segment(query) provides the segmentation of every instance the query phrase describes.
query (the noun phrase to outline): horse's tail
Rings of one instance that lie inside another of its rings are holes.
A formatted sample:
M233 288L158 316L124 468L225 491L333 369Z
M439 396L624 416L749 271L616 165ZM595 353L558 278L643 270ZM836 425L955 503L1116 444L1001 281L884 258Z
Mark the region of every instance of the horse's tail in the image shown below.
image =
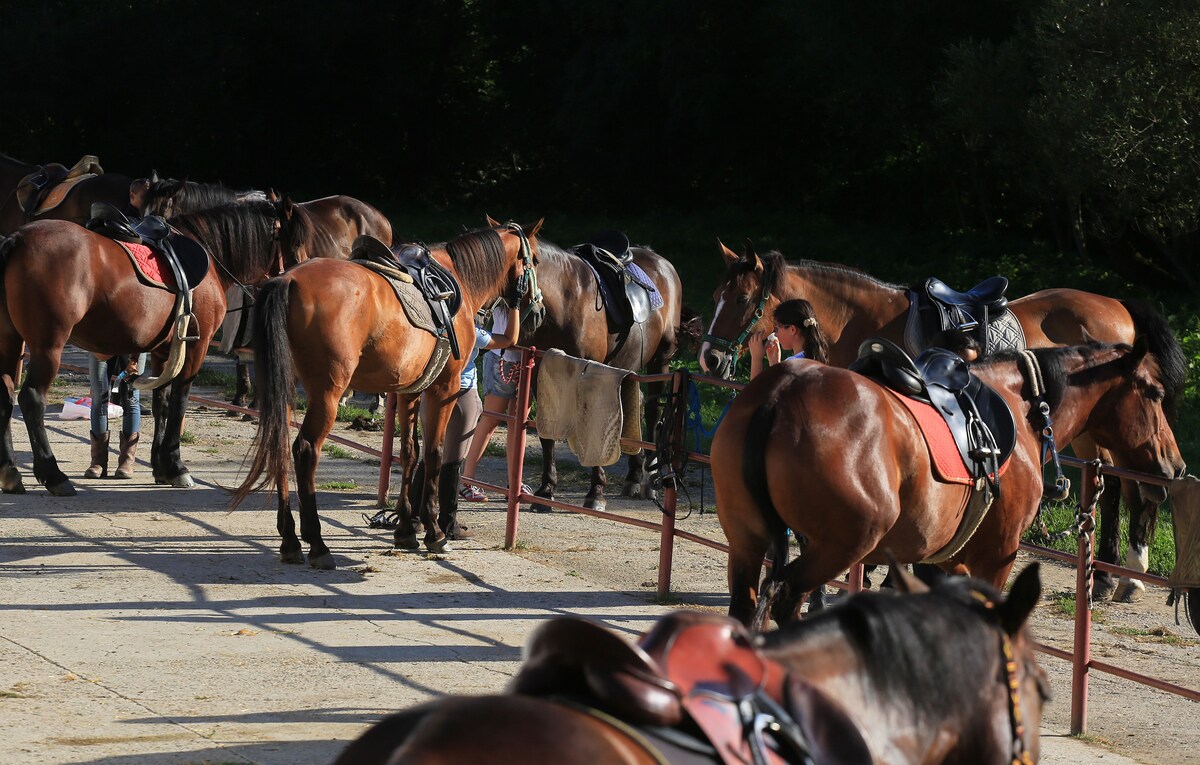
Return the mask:
M789 547L787 528L770 498L766 465L766 444L775 421L777 401L769 400L760 405L751 416L747 424L745 435L746 448L742 463L743 480L768 529L772 564L767 582L778 581L781 573L788 561Z
M259 425L252 448L251 464L246 478L234 492L231 508L236 508L250 493L271 485L286 486L290 443L289 414L296 399L292 357L287 332L290 280L285 278L270 279L260 290L255 305L252 342L255 355L257 397L259 404Z
M1148 303L1134 300L1121 300L1122 304L1129 313L1137 335L1145 338L1150 352L1158 359L1161 375L1161 380L1166 392L1164 407L1169 417L1173 419L1186 384L1188 364L1187 358L1177 337L1164 317Z
M6 269L9 257L12 251L17 245L18 241L15 236L6 236L0 235L0 284L3 280L3 274Z

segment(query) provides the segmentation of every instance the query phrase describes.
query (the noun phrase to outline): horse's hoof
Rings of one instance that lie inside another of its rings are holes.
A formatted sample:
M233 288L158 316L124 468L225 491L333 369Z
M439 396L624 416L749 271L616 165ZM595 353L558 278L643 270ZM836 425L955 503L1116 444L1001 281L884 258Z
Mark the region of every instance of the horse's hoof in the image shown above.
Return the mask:
M8 494L25 494L25 489L19 471L12 465L8 465L0 470L0 490Z
M309 555L309 567L321 570L333 570L337 568L333 557L329 551L323 554L318 556Z
M64 497L73 496L77 493L69 479L64 480L53 484L47 484L46 488L51 495Z
M415 533L403 536L398 536L394 538L394 547L400 549L411 550L415 550L419 549L419 544L417 539L417 535Z
M173 488L193 488L195 483L190 474L186 472L163 482L168 484Z
M305 562L303 552L299 549L296 550L280 551L280 559L282 563L289 564L302 564Z
M532 503L528 508L534 512L541 513L548 513L553 512L553 508L548 505L537 503ZM539 489L534 496L549 499L553 499L553 492L544 488L539 488Z
M644 486L641 482L633 481L627 481L624 485L622 492L623 497L634 499L647 499L648 487Z
M590 497L585 499L583 507L599 511L604 511L606 508L606 499L602 497Z
M441 553L451 551L448 538L444 536L439 539L432 541L428 539L425 540L425 545L428 551L432 553Z
M1145 596L1145 588L1139 587L1130 580L1122 579L1113 596L1113 601L1121 603L1130 604L1140 602Z
M1095 577L1092 591L1092 603L1103 603L1111 600L1117 588L1117 584L1115 579L1106 577L1105 578Z

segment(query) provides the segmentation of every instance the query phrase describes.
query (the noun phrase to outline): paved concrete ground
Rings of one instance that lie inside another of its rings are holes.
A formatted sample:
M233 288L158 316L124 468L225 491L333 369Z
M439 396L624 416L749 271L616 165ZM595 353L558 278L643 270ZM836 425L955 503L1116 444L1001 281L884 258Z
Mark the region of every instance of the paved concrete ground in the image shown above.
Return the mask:
M595 617L633 636L670 608L652 603L646 593L614 592L482 542L457 543L451 555L392 554L388 532L366 530L360 514L371 509L363 491L321 493L327 541L337 554L338 571L318 572L277 562L274 514L257 501L230 514L223 486L234 485L240 464L216 447L235 423L218 412L192 412L188 426L212 441L186 446L198 488L176 491L154 486L144 459L135 481L79 480L76 498L53 498L33 483L23 428L15 422L14 437L30 494L0 496L0 735L6 763L134 765L325 763L369 724L396 709L443 693L482 693L500 690L517 669L524 639L536 625L562 612ZM75 476L87 465L87 423L51 420L51 439L65 471ZM1073 739L1043 737L1043 763L1123 763L1130 760ZM377 467L354 460L337 460L336 475L371 488Z

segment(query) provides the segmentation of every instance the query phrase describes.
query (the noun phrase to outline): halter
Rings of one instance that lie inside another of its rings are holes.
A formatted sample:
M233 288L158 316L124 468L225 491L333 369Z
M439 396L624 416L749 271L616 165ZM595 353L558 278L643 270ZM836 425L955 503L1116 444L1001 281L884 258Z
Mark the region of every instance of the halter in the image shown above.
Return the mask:
M1041 465L1045 464L1048 458L1052 461L1055 471L1055 477L1052 487L1048 482L1043 486L1043 498L1061 500L1069 496L1070 482L1063 474L1055 442L1049 404L1045 400L1046 390L1039 363L1034 353L1027 349L1020 351L1020 357L1023 363L1023 370L1030 384L1034 405L1043 422L1040 432L1041 446Z
M1010 727L1012 735L1012 754L1011 765L1034 765L1030 753L1026 750L1024 740L1025 728L1020 705L1019 684L1016 661L1011 639L1004 629L1000 626L1001 651L1005 675L1005 684L1008 690L1008 704ZM969 593L988 610L994 611L996 603L979 591L973 590Z
M516 289L519 305L523 296L530 295L529 303L522 312L520 318L523 323L536 307L543 302L543 294L537 283L536 271L528 238L520 224L511 221L503 225L506 229L514 232L520 238L521 246L520 259L524 266L522 276L517 279Z
M764 316L765 308L771 297L765 287L768 277L764 267L763 280L763 288L757 305L750 320L741 333L735 340L729 340L707 333L702 336L701 341L706 342L721 349L728 349L732 351L732 360L729 368L731 372L736 369L742 349L754 328Z

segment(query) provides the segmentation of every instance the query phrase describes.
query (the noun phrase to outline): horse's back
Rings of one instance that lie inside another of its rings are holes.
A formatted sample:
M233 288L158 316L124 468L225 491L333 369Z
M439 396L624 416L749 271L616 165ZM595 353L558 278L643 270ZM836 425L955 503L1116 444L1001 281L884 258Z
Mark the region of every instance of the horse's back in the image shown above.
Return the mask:
M1110 343L1133 343L1135 328L1129 312L1120 300L1071 288L1052 288L1030 294L1009 302L1009 309L1018 320L1025 332L1027 346L1034 347L1077 345L1085 342L1084 329L1092 339Z
M344 241L341 254L321 255L327 257L348 257L350 246L359 235L369 235L391 246L393 234L390 222L377 208L356 198L344 195L334 195L301 203L300 207L306 210L312 218L313 223L326 229L331 236Z
M656 759L624 734L582 711L531 696L449 697L388 718L366 732L343 752L333 765L417 765L453 762L522 763L551 762L563 765L630 764L654 763Z

